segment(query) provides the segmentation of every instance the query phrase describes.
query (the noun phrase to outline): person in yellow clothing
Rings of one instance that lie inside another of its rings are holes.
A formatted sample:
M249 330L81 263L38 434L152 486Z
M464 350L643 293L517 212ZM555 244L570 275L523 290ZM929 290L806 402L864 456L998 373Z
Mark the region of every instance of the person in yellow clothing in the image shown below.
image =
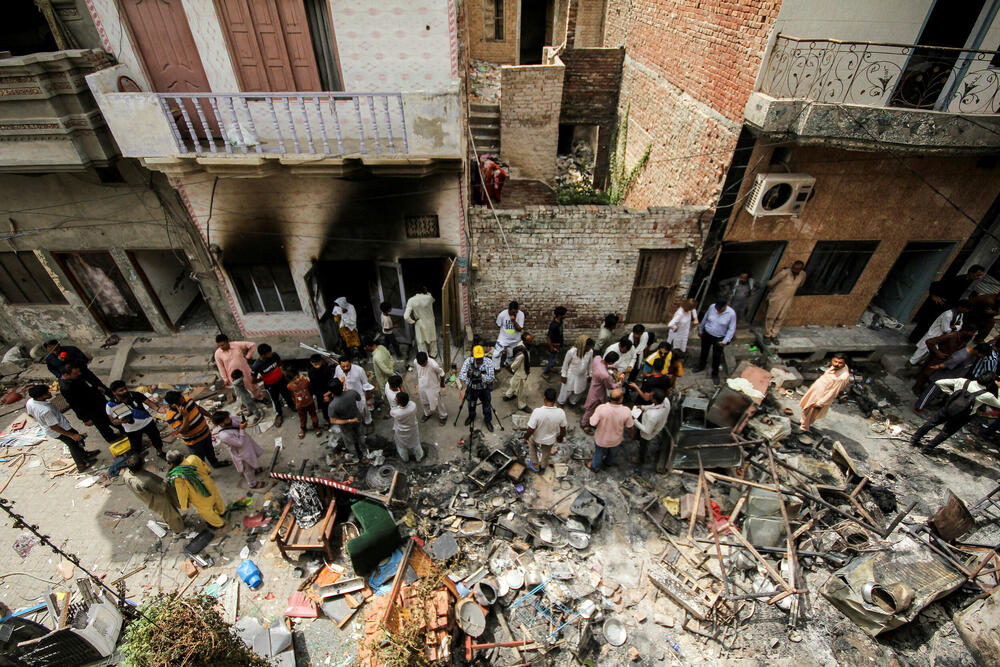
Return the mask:
M227 509L211 476L210 469L198 456L192 454L183 458L180 452L173 450L167 453L167 462L172 466L165 480L174 486L181 512L192 505L204 520L213 528L222 527L226 522L221 516Z

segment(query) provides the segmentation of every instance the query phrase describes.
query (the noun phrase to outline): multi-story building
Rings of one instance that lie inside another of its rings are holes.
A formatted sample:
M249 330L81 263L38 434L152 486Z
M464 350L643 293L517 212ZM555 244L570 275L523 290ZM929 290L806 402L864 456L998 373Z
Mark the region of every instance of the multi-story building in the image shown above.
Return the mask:
M398 317L408 296L425 284L437 296L446 329L460 334L467 310L465 253L464 208L466 181L462 174L465 145L461 111L456 4L451 0L360 2L353 0L180 0L153 2L138 0L92 0L87 2L104 47L118 62L86 77L120 152L167 179L178 194L209 257L210 270L226 293L226 309L240 335L332 336L328 315L334 299L343 296L357 306L361 329L374 329L380 302L388 301Z
M747 270L760 284L792 260L806 261L809 277L795 301L789 324L854 325L870 304L903 321L909 318L935 277L973 263L994 264L1000 180L994 157L1000 148L1000 54L999 2L979 0L954 10L941 0L900 3L821 2L817 0L607 1L496 2L471 2L466 13L471 58L501 63L495 144L489 144L489 124L482 120L482 151L498 150L515 177L554 185L567 137L579 137L590 123L596 187L609 186L608 157L618 152L619 171L641 163L618 215L575 213L600 249L594 264L613 268L622 289L610 288L606 270L573 276L571 289L559 298L594 293L589 319L616 305L633 321L664 321L678 297L710 297L716 281ZM661 239L651 238L639 212L672 213ZM545 16L541 54L524 22L532 11ZM563 281L556 266L533 270L532 281L557 286ZM659 296L650 302L644 282L653 273ZM533 214L546 232L554 211ZM473 108L473 122L490 111L485 105ZM608 247L631 235L631 247ZM511 224L525 222L521 214L511 214ZM607 63L617 53L618 68Z
M20 0L6 3L0 36L0 124L0 200L5 221L0 252L0 339L31 346L48 337L65 337L80 341L103 341L109 334L126 331L168 335L180 329L233 330L236 322L220 306L225 304L224 294L211 271L210 257L194 234L189 216L164 176L145 171L137 160L122 156L84 77L112 65L115 56L103 46L83 0L43 3Z

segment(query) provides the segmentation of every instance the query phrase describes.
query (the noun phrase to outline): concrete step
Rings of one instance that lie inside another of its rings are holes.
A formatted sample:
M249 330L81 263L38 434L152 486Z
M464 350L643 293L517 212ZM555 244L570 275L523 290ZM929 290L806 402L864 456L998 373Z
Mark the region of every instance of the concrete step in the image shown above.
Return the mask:
M487 138L500 138L500 127L474 127L471 128L474 139Z
M478 155L489 154L500 154L500 143L484 143L476 142L475 148Z
M494 113L499 114L500 108L499 104L470 103L469 108L472 113Z
M499 114L472 114L469 119L469 123L471 127L484 126L499 126L500 118Z

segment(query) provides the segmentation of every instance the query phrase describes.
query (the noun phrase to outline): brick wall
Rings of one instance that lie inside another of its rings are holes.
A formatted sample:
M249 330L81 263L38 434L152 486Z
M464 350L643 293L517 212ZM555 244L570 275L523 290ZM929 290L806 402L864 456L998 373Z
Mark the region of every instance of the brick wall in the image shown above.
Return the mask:
M618 94L621 81L622 65L625 53L624 49L584 48L582 49L567 49L560 57L566 68L562 95L563 105L561 113L561 122L570 124L583 123L596 124L610 120L614 120L617 114Z
M775 146L758 144L751 156L750 165L740 191L740 205L731 218L725 241L788 241L778 267L800 260L807 262L817 241L879 240L879 245L849 295L796 296L786 323L790 325L854 326L878 290L908 241L955 241L956 252L975 227L971 222L893 157L884 153L867 153L812 146L793 147L788 165L791 172L810 174L817 179L813 196L799 218L779 216L760 217L755 221L742 205L757 173L784 172L784 167L767 167ZM1000 189L1000 170L986 166L974 157L925 156L900 158L976 220L983 218Z
M666 205L715 205L742 121L744 107L754 81L780 2L776 0L707 0L696 3L691 0L608 0L604 28L604 46L625 45L626 53L619 110L621 114L630 105L628 164L632 164L648 145L652 145L649 162L629 194L627 204L635 206Z
M570 46L577 48L597 47L602 45L605 8L605 0L577 0L575 40Z
M475 332L488 341L496 335L495 316L511 300L518 300L527 314L526 329L543 337L553 308L561 304L568 308L567 333L595 332L607 312L627 313L640 249L691 249L685 260L677 295L685 295L692 276L694 249L700 245L699 219L706 214L705 209L686 207L637 210L620 207L590 206L540 206L517 210L501 210L498 215L515 262L512 267L503 238L491 213L482 207L471 207L468 220L472 239L474 271L472 318Z
M556 174L556 161L564 72L565 66L556 58L556 64L512 67L506 66L501 69L501 156L512 167L512 177L541 180L551 184Z
M492 12L493 0L469 0L463 4L465 11L469 57L478 60L485 60L500 64L516 65L519 59L518 44L518 0L504 0L504 41L487 40L486 11Z

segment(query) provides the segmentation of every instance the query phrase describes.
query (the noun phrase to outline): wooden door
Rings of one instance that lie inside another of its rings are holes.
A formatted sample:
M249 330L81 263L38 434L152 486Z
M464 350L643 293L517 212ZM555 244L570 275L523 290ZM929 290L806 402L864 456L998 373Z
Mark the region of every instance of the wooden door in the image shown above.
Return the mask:
M218 12L243 92L274 92L317 91L322 89L304 7L302 0L215 0Z
M118 0L123 11L155 91L165 93L210 92L210 87L182 5L181 0Z
M672 314L670 310L673 304L686 250L641 250L638 263L631 296L627 320L629 322L658 323L667 322Z

